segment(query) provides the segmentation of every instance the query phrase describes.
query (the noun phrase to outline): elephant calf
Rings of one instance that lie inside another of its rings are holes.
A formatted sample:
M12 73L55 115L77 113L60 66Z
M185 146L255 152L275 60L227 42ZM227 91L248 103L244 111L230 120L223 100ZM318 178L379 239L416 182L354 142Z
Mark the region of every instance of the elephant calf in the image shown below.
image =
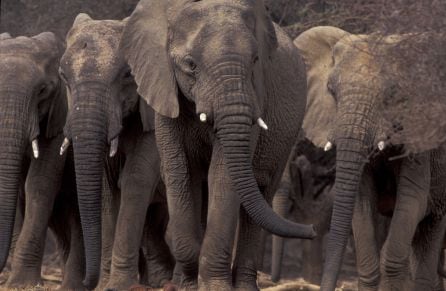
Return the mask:
M58 65L61 47L54 34L48 31L32 37L12 37L6 34L0 35L0 271L3 270L8 257L16 212L17 195L23 193L19 200L24 202L24 218L19 236L16 243L12 261L12 271L7 283L8 288L32 286L42 283L41 274L41 267L48 224L56 235L63 253L64 275L61 289L83 289L82 280L84 273L84 256L79 215L78 211L72 152L60 156L57 150L64 137L62 133L67 111L67 102L65 92L58 75Z
M273 200L273 210L284 217L290 216L296 221L303 223L311 223L315 225L318 231L318 237L311 241L303 241L302 244L303 249L302 254L302 277L309 282L315 284L320 284L322 272L323 258L323 247L324 236L328 231L332 209L333 198L330 192L334 181L334 169L335 157L333 151L328 153L316 147L309 141L305 139L300 139L293 147L283 174L280 185ZM284 239L277 236L273 236L272 255L272 264L271 268L272 280L276 282L280 279L281 266L284 249Z
M163 184L160 179L160 159L155 141L153 110L141 99L136 91L136 85L119 48L119 44L125 21L111 20L93 20L86 14L78 14L66 38L67 46L60 63L60 74L65 83L70 96L69 101L70 108L64 132L66 137L61 149L62 152L72 141L73 146L79 204L86 251L86 287L93 288L98 284L101 262L101 245L103 250L102 279L101 286L114 290L125 290L138 282L138 258L147 211L150 203L147 239L150 246L146 255L149 261L148 271L150 284L159 287L171 279L173 264L169 249L164 239L168 217ZM101 195L104 189L105 208L102 213L104 229L104 239L101 243ZM104 172L106 177L107 188L102 186ZM109 207L116 205L114 210Z

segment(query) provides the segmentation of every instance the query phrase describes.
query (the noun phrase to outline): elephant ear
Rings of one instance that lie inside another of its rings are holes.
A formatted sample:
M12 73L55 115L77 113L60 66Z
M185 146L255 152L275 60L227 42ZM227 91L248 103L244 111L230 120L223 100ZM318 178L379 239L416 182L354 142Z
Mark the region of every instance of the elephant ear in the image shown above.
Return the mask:
M179 105L177 93L178 90L174 74L172 63L168 54L168 37L169 33L168 14L168 9L171 9L173 5L179 2L186 2L179 0L162 1L156 0L141 0L134 11L126 22L121 41L121 48L125 58L131 69L138 87L137 91L152 108L161 115L173 118L179 117Z
M46 138L51 138L56 136L62 132L63 130L67 115L68 108L67 101L66 88L60 83L58 87L53 96L49 97L51 101L49 108L48 119L46 129Z
M391 144L402 144L406 153L420 153L437 148L446 141L446 101L444 94L446 78L444 72L445 61L442 54L431 52L439 47L444 47L444 40L436 34L425 33L416 35L415 34L387 37L386 42L385 53L377 54L384 57L384 60L378 60L388 83L385 91L381 110L385 123L386 133Z
M63 131L64 126L67 114L67 99L66 90L59 77L58 70L59 58L63 50L61 42L57 40L56 36L51 32L45 32L33 37L39 49L35 57L38 62L40 62L45 74L46 74L54 81L54 90L45 102L49 102L48 117L45 134L48 139L56 136Z
M256 0L254 5L254 9L256 17L256 39L260 45L259 56L261 60L265 60L277 49L278 45L277 35L276 34L274 25L270 16L267 10L263 0Z
M149 106L148 106L146 102L140 98L138 102L139 102L139 108L140 118L142 123L143 129L144 132L148 132L154 130L155 128L154 122L155 117L154 114L154 110Z
M351 34L335 27L325 26L320 26L307 30L297 37L294 42L305 62L307 73L307 103L306 112L303 123L303 128L306 134L306 137L319 147L324 147L330 137L332 128L336 117L336 104L335 100L327 88L328 79L335 65L335 59L333 55L334 48L339 40Z

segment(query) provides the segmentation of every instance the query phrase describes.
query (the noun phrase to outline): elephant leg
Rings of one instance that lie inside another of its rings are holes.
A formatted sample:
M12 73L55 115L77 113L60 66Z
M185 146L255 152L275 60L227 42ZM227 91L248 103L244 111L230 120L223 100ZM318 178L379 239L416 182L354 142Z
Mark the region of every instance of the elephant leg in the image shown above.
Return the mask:
M392 218L387 239L382 250L381 265L381 290L385 291L390 290L411 290L413 283L409 275L409 258L412 247L412 243L418 224L426 215L430 184L431 171L430 170L430 155L426 153L415 156L413 159L404 159L401 165L399 179L397 186L397 194L395 207Z
M138 268L139 252L148 206L152 201L156 191L157 186L160 181L160 161L153 133L146 133L138 141L132 153L127 155L121 178L121 202L116 227L113 249L111 273L107 288L119 290L126 290L133 285L139 283L138 276Z
M205 236L200 254L199 275L199 290L232 290L231 269L232 254L239 210L239 200L237 195L232 188L232 182L228 174L224 161L222 149L217 140L214 144L212 157L209 169L208 179L209 187L208 218Z
M378 290L380 278L379 261L379 252L376 235L375 226L376 226L374 214L375 214L376 193L373 180L370 171L367 167L364 171L363 178L360 187L360 193L356 200L354 209L352 225L356 254L356 260L358 275L358 286L359 290Z
M154 288L160 288L170 281L172 277L174 265L174 261L169 248L164 238L167 226L168 218L168 214L167 205L164 203L158 203L150 205L148 213L147 247L146 259L148 268L148 281L150 286Z
M26 202L24 219L22 229L17 242L15 252L12 263L12 273L8 280L7 284L9 288L38 285L42 283L41 276L41 267L45 243L46 233L50 216L52 211L56 195L60 189L65 160L65 158L59 156L58 151L60 143L55 147L56 142L49 143L44 139L40 144L40 149L41 157L37 160L33 160L30 165L25 186L25 196Z
M83 290L85 289L82 282L85 275L85 257L82 232L80 223L80 219L77 204L68 212L70 216L65 218L63 223L69 222L69 245L65 252L67 253L64 259L63 279L59 290Z
M446 220L433 222L430 218L421 222L418 230L415 236L413 243L412 269L412 273L414 274L415 285L413 290L443 290L443 278L439 276L437 271L439 263L439 254L443 241L445 230L445 224Z
M236 256L232 267L233 281L236 290L259 290L257 286L257 271L259 266L260 258L263 258L263 254L258 253L261 248L261 241L258 239L261 235L261 228L252 222L248 215L243 208L240 209L239 224L239 229Z
M116 226L117 217L120 204L120 192L112 187L112 181L109 181L105 173L103 176L102 207L102 232L101 269L100 280L97 289L99 290L103 290L109 281L111 268L112 255Z

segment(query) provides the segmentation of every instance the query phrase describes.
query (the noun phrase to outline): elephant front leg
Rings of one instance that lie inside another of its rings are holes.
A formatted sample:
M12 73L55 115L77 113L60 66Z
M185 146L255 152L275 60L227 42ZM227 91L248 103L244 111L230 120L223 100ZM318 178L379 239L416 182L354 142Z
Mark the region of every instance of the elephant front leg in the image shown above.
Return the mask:
M144 136L138 142L132 153L127 155L126 162L122 171L121 186L121 202L117 221L113 247L112 262L110 279L107 285L108 289L126 290L133 285L139 283L138 278L138 268L139 252L148 206L153 199L157 187L160 180L160 162L153 134L149 136Z
M26 206L24 219L22 229L17 242L12 264L12 272L7 283L8 287L13 288L28 286L33 286L42 283L41 276L41 267L45 243L46 233L50 216L53 209L55 198L60 188L65 159L60 157L57 150L62 140L57 139L51 143L45 140L40 143L40 151L41 155L38 160L33 160L30 165L25 186L25 192Z
M232 183L227 172L223 159L222 150L217 141L214 145L214 148L208 176L209 182L209 193L208 218L205 236L200 256L199 275L199 290L232 290L231 269L231 261L239 208L239 200L237 195L232 188Z
M147 263L148 279L149 286L153 288L160 288L171 281L174 267L174 261L169 248L165 240L165 236L168 219L168 211L166 203L155 203L149 207L147 224L146 247L146 251L145 258Z
M357 197L354 209L352 225L356 254L356 260L358 275L358 288L362 291L366 291L378 290L380 278L379 261L379 251L375 234L374 206L376 197L376 193L373 181L369 170L367 167L364 171L362 183L361 182L359 196Z
M380 290L411 290L413 283L409 275L409 257L415 232L420 221L425 218L430 187L430 180L431 174L429 153L418 155L412 159L404 159L402 163L397 188L397 196L395 208L391 222L387 239L382 250L381 267L381 272L382 276Z

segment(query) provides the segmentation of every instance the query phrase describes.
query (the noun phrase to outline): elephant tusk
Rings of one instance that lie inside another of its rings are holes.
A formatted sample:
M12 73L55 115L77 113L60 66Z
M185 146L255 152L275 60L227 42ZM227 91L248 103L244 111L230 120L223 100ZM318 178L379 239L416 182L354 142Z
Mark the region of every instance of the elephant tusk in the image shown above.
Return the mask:
M118 144L119 142L118 137L116 137L111 141L110 152L109 156L111 157L114 157L118 150Z
M199 117L201 122L205 123L207 120L207 115L205 113L201 113Z
M262 118L258 118L257 122L259 126L265 130L268 130L268 126L266 124L263 120Z
M383 151L384 150L386 145L384 141L380 141L377 146L378 146L379 151Z
M333 148L333 144L329 141L328 141L325 146L324 149L325 152L329 151Z
M38 159L39 155L39 151L38 140L36 139L35 138L32 142L32 146L33 154L36 159Z
M60 148L60 155L62 156L65 152L69 146L70 144L70 142L68 138L65 138Z

